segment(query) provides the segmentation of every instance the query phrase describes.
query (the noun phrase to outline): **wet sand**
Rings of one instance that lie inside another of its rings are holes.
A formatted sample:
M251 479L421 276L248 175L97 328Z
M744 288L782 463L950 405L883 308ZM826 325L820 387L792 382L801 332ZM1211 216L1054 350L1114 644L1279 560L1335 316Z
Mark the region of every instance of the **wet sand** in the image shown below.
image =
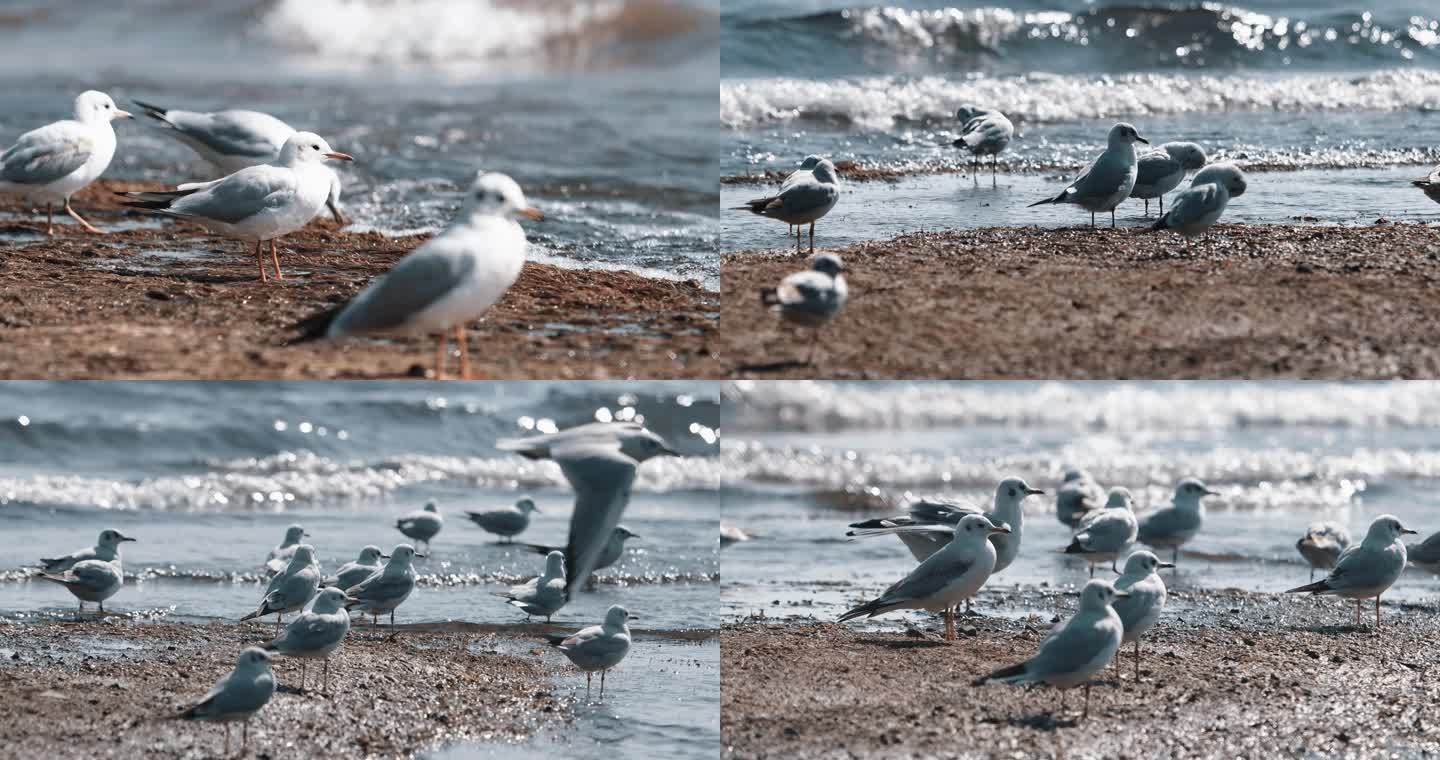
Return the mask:
M255 757L406 756L456 741L518 741L548 725L570 719L569 699L558 695L538 652L546 645L535 635L535 648L517 656L496 652L496 635L404 629L392 640L383 624L380 631L357 624L330 663L330 695L321 694L319 662L308 664L309 689L299 694L300 662L276 657L277 693L250 724L249 748ZM0 741L15 758L82 757L200 758L221 756L223 729L219 724L166 720L202 697L231 667L242 648L267 641L274 628L266 625L148 623L114 617L102 621L0 624ZM240 725L232 726L232 750L239 751ZM511 650L528 645L531 638L514 635Z
M742 623L722 629L722 739L725 758L909 757L1242 757L1419 756L1440 750L1440 660L1432 643L1439 627L1434 609L1384 604L1382 631L1351 625L1352 608L1344 601L1220 591L1176 594L1183 611L1169 611L1145 639L1138 684L1130 652L1092 688L1089 718L1082 718L1083 689L1071 691L1062 707L1055 689L970 684L975 678L1030 656L1051 627L1049 615L1012 620L996 616L960 619L961 639L953 646L940 641L940 619L926 631L870 632L831 623ZM1030 604L1048 604L1054 592L1022 591ZM1076 606L1072 591L1064 607Z
M75 197L75 208L98 226L149 224L100 236L86 234L75 224L58 225L56 237L44 238L44 221L12 198L0 198L0 209L19 216L0 222L5 256L0 256L0 377L57 379L86 378L305 379L418 377L433 367L436 344L432 337L414 336L291 344L293 323L351 297L426 239L421 236L397 239L339 232L328 216L281 240L284 282L259 283L256 261L240 242L214 237L186 221L154 227L154 218L118 207L111 191L154 187L108 180L91 186ZM721 372L710 347L717 329L718 296L695 281L673 282L622 272L576 270L528 262L517 284L467 333L471 366L477 377L568 379L710 377ZM447 378L459 371L453 354Z
M840 254L849 270L850 303L824 331L815 366L803 364L811 333L782 325L759 304L759 291L807 264L809 253L783 248L784 227L775 224L778 248L723 255L722 333L717 345L729 377L928 378L1380 378L1440 376L1440 346L1430 339L1440 300L1440 228L1378 221L1367 226L1220 225L1187 252L1182 239L1169 233L1143 234L1134 229L991 228L909 234L827 250Z

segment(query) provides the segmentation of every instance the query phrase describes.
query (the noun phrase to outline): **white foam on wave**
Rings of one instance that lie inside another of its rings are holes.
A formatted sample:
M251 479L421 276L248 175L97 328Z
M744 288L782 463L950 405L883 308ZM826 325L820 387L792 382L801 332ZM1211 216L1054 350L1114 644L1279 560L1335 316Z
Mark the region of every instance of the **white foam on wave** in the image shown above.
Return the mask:
M1380 111L1440 110L1440 70L1398 69L1357 76L1306 74L1276 76L1145 74L1114 76L1034 74L1008 77L867 77L834 81L782 78L722 81L720 91L721 122L730 128L752 128L804 119L852 124L871 130L887 130L899 122L950 121L958 104L976 102L999 108L1014 118L1040 123L1164 114L1258 111L1306 112L1352 110Z

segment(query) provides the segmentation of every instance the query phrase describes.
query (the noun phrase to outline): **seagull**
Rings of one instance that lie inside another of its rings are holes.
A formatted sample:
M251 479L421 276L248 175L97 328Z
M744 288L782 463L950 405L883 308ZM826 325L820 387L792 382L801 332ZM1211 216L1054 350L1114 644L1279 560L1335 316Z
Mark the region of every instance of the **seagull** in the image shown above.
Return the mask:
M118 108L108 94L90 89L74 100L74 119L58 121L22 134L13 145L0 154L0 192L15 193L45 204L47 217L47 235L54 235L53 206L57 203L89 233L104 234L79 215L71 206L70 197L99 177L109 167L116 148L116 137L112 124L115 118L134 118L131 114Z
M364 613L372 615L377 626L379 614L389 612L392 635L395 627L395 609L406 600L413 591L416 583L416 576L412 564L414 557L424 557L408 544L396 545L390 555L381 555L389 560L381 570L359 583L345 590L346 595L353 599L346 604L347 608L359 607Z
M1400 536L1417 533L1405 527L1392 515L1381 515L1373 521L1361 543L1346 550L1340 557L1334 569L1321 581L1288 590L1284 593L1308 592L1317 595L1340 595L1355 600L1355 625L1360 626L1361 600L1373 597L1375 601L1376 629L1380 627L1380 597L1401 575L1407 560L1407 549Z
M1014 136L1014 126L1006 116L999 111L966 104L957 109L956 119L962 124L961 137L954 141L953 146L971 151L974 160L973 171L978 175L980 156L989 154L992 159L992 181L996 174L997 155L1006 149Z
M461 379L471 379L465 335L465 323L480 318L517 280L525 262L527 240L515 217L541 221L544 214L529 205L518 183L502 173L482 173L474 181L457 221L400 260L390 271L375 281L348 302L309 317L292 326L301 332L299 341L373 334L414 333L438 334L435 378L444 379L448 331L453 329L459 349Z
M871 617L898 609L924 609L932 612L943 611L946 624L946 641L955 641L953 606L975 595L991 575L996 563L996 550L987 537L995 533L1011 533L1011 528L1003 525L997 526L983 515L970 514L963 517L955 528L955 536L951 541L920 564L905 577L891 586L878 598L849 610L839 618L839 623L863 616Z
M1138 527L1132 508L1133 498L1128 488L1116 487L1110 490L1105 506L1100 510L1089 513L1077 526L1077 532L1063 553L1070 554L1079 554L1089 563L1090 577L1094 578L1095 564L1109 561L1113 567L1117 558L1130 549L1136 539Z
M574 490L576 499L572 514L565 553L565 566L569 574L566 589L567 599L588 580L626 508L638 466L649 459L663 455L680 456L663 438L632 421L586 424L549 434L498 441L496 448L517 453L529 459L553 459Z
M783 279L778 287L761 290L761 303L780 315L782 319L797 325L814 328L811 350L805 363L812 364L819 341L820 329L837 315L848 299L848 287L842 274L845 270L840 258L835 254L823 253L814 257L810 269L790 274Z
M412 512L397 520L396 527L406 537L424 544L425 551L429 553L431 540L438 534L443 526L443 519L435 502L431 501L425 504L423 509Z
M624 554L624 542L629 539L641 537L622 525L617 525L602 550L595 564L594 571L598 571L614 564ZM542 545L523 543L519 545L527 550L538 554L547 555L555 551L563 552L565 547L554 547ZM592 574L591 587L594 583L594 578Z
M1172 230L1186 238L1187 249L1191 239L1203 235L1208 236L1209 229L1219 220L1226 208L1230 199L1242 195L1246 191L1247 183L1243 172L1232 163L1222 162L1207 166L1196 174L1189 189L1179 194L1172 203L1172 209L1155 222L1148 231Z
M802 181L813 180L813 169L824 159L820 156L811 154L803 160L797 170L788 175L779 188L782 193L794 185ZM794 232L794 225L790 225L787 234Z
M1315 569L1329 570L1334 568L1340 556L1351 544L1351 536L1343 526L1335 523L1322 522L1310 525L1305 536L1297 541L1296 548L1310 566L1310 581L1313 582ZM1419 546L1409 548L1410 561L1415 564L1421 564ZM1440 541L1436 541L1435 549L1436 559L1440 559Z
M531 513L541 512L530 497L525 497L518 500L513 506L480 512L472 511L466 512L467 516L478 526L484 530L501 537L501 543L511 543L514 537L528 528ZM549 553L548 548L541 553Z
M1172 563L1163 563L1152 552L1142 550L1132 553L1126 562L1124 572L1114 583L1115 590L1128 592L1129 596L1116 599L1112 606L1123 622L1124 632L1122 643L1134 643L1135 682L1139 683L1140 638L1157 623L1167 599L1167 592L1164 582L1158 574L1158 569L1175 567ZM1118 669L1118 656L1115 661Z
M43 573L38 577L65 586L79 601L77 621L83 613L83 604L87 601L98 603L100 615L104 613L103 602L118 592L123 584L123 574L118 554L113 561L94 559L80 561L62 573Z
M1188 171L1203 169L1208 159L1201 146L1191 142L1169 142L1140 155L1137 161L1137 179L1129 197L1142 199L1145 203L1145 213L1148 218L1148 199L1159 198L1159 214L1164 215L1163 196L1178 187Z
M305 661L309 659L324 659L323 693L328 694L328 662L330 654L338 648L350 629L350 617L344 605L356 601L339 588L327 587L319 591L309 605L285 627L283 634L263 646L265 650L302 659L302 675L301 692L305 689Z
M613 605L608 610L602 625L588 627L568 637L554 636L546 639L554 646L560 649L572 663L587 673L587 695L588 695L594 671L600 671L602 675L601 698L603 694L606 673L622 661L630 649L631 639L627 621L635 618L621 605Z
M328 580L325 584L343 589L353 587L382 569L380 559L383 555L381 549L373 545L366 545L360 552L357 559L340 567L333 579Z
M113 529L108 529L101 532L94 547L83 548L57 558L41 558L39 569L49 573L62 573L69 570L81 561L90 560L114 561L119 559L120 544L124 542L133 542L137 539L128 537Z
M229 174L251 166L265 165L275 162L286 140L298 131L276 117L261 112L231 109L214 112L195 112L164 108L133 99L151 119L156 119L164 132L190 147L201 157L224 173ZM343 226L347 222L339 207L340 183L338 174L331 170L330 187L326 205L337 223ZM186 189L184 185L176 189Z
M975 681L976 687L992 680L1011 684L1042 683L1064 690L1085 685L1085 706L1083 716L1088 717L1091 678L1100 673L1117 653L1124 635L1123 621L1111 606L1117 598L1126 598L1130 592L1116 589L1108 580L1091 579L1082 590L1079 610L1062 626L1056 628L1041 644L1036 654L1024 662L995 671Z
M1129 197L1137 179L1137 163L1134 142L1149 144L1130 124L1121 122L1114 125L1109 132L1107 149L1077 178L1056 197L1032 203L1031 207L1046 204L1076 204L1091 212L1092 219L1091 226L1095 228L1095 213L1109 211L1112 216L1112 228L1116 227L1114 209L1124 200Z
M270 580L259 608L239 620L244 621L272 614L277 614L276 627L278 633L285 613L302 609L318 589L320 578L319 568L315 561L313 545L301 544L295 548L285 569Z
M225 756L229 757L230 737L230 722L242 721L242 754L248 743L248 724L251 718L268 703L276 689L270 655L261 647L248 647L239 655L234 669L224 677L196 704L175 716L177 719L222 722L225 727Z
M283 541L268 554L265 566L267 572L272 575L283 572L295 550L302 542L303 537L308 539L309 535L299 524L292 524L287 528Z
M326 160L354 161L353 157L333 150L325 140L314 133L296 132L287 139L274 163L248 167L214 181L190 184L174 191L122 192L116 194L132 199L121 204L159 214L195 221L213 232L246 242L253 241L261 281L268 280L261 247L268 240L277 280L282 280L275 239L305 227L325 203L329 193L331 172L323 165Z
M1440 533L1435 533L1420 543L1407 546L1407 556L1410 563L1416 566L1434 573L1440 574ZM1348 532L1345 536L1347 547L1349 542Z
M736 526L722 523L720 526L719 539L719 544L722 549L735 544L752 540L756 537L755 536Z
M1105 491L1086 470L1072 469L1065 472L1063 481L1056 493L1056 509L1057 519L1063 524L1073 529L1082 521L1086 513L1103 506L1106 495Z
M563 607L567 600L565 591L566 579L564 554L559 551L552 551L546 557L546 566L543 574L523 584L513 586L508 592L495 594L506 599L509 603L525 612L528 621L531 616L545 616L548 624L553 614Z
M1410 181L1412 185L1421 189L1430 199L1440 203L1440 165L1437 165L1427 177Z
M1201 481L1195 478L1187 478L1177 485L1173 499L1173 505L1151 513L1140 521L1138 527L1138 541L1158 549L1170 548L1172 552L1172 563L1178 563L1178 548L1193 538L1202 527L1204 516L1203 499L1207 496L1216 496L1220 493L1210 489Z
M815 222L826 215L836 204L840 195L840 189L837 171L833 163L822 158L815 166L807 178L802 172L798 178L793 175L794 183L782 188L777 194L749 201L733 210L746 210L758 215L779 220L798 227L810 224L810 251L814 252L814 234ZM800 230L796 230L796 251L800 250Z

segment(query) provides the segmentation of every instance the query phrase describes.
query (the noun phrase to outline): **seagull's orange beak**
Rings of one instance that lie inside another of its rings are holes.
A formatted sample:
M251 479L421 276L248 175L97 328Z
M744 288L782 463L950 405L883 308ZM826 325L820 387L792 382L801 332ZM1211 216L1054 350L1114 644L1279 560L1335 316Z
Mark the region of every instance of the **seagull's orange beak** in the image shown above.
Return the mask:
M353 162L354 158L347 154L339 152L328 152L323 154L328 159L340 160Z
M544 214L536 208L532 207L528 207L520 210L518 213L523 216L534 221L543 221L545 218Z

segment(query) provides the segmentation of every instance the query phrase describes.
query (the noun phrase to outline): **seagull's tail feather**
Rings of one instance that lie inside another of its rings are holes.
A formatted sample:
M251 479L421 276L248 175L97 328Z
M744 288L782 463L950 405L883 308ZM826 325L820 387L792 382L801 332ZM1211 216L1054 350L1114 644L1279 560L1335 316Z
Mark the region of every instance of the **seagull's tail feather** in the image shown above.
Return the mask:
M876 518L849 524L849 528L860 530L872 530L892 527L896 524L890 518Z
M517 543L515 545L523 548L528 551L542 555L547 555L552 551L563 551L563 547L554 547L542 545L525 543Z
M1073 538L1070 544L1064 549L1064 553L1071 554L1081 554L1085 553L1085 550L1078 537Z
M72 581L63 577L63 576L54 575L44 572L42 572L36 577L62 585L69 586Z
M776 199L773 196L746 201L744 205L730 208L733 210L744 210L749 211L755 214L763 214L764 209Z
M165 213L174 213L169 211L169 206L179 199L196 192L199 188L192 188L183 190L169 191L147 191L115 192L117 196L134 199L120 203L124 206Z
M1045 199L1031 204L1027 207L1033 207L1041 205L1052 204L1058 202L1053 198Z
M542 435L525 438L503 439L495 443L495 448L502 451L514 452L531 459L542 459L549 456L549 435Z
M1322 580L1299 587L1290 589L1283 593L1291 593L1306 592L1318 594L1332 589L1327 578Z
M168 119L168 110L159 106L151 104L135 99L131 99L135 104L139 106L144 110L146 115L173 127L175 125Z
M975 687L992 680L1014 683L1024 679L1027 662L1022 662L1015 665L1009 666L995 671L985 676L975 679L972 683Z
M176 720L194 720L203 717L203 712L211 705L211 700L208 699L188 708L180 713L167 716L165 718Z
M346 302L329 309L313 314L292 324L291 329L300 332L299 336L291 343L304 343L324 338L336 318L348 303Z
M550 646L555 647L560 647L569 636L562 634L551 634L545 636L545 639Z
M888 610L889 602L882 597L852 609L841 615L838 619L839 622L845 622L862 616L871 617L882 613Z
M268 614L271 614L263 603L260 608L240 618L241 622L262 617Z
M778 295L778 291L774 288L764 288L760 290L760 298L762 306L775 306L780 304L780 300Z

